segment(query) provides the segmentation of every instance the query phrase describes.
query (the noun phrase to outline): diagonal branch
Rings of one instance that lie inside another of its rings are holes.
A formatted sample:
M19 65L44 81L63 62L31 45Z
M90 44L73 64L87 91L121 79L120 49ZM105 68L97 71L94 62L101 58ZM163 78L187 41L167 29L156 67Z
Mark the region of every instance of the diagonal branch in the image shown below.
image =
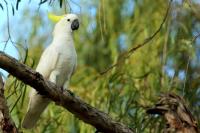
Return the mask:
M98 131L102 132L111 133L134 133L129 128L121 123L115 121L105 113L89 105L76 96L72 93L68 91L64 92L53 83L44 79L41 74L38 73L33 70L29 67L19 62L15 59L9 56L2 52L0 52L0 68L1 68L7 71L14 76L20 80L34 88L42 95L44 95L49 98L57 104L64 107L66 109L72 113L77 117L87 123L95 127Z
M4 94L4 85L1 75L0 76L0 127L3 133L18 133L18 131L16 127L9 114L9 110L7 105L6 102Z

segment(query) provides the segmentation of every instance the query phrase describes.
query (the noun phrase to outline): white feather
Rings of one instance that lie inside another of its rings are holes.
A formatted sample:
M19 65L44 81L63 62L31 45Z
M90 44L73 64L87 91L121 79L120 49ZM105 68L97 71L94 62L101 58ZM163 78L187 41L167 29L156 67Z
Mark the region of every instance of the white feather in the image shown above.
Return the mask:
M46 48L41 57L38 65L36 69L37 72L41 73L44 77L44 78L48 79L56 84L60 87L63 87L64 83L69 81L73 72L76 67L77 57L74 45L71 26L73 20L78 19L77 15L71 14L67 14L66 16L57 23L54 29L53 36L53 40L51 44ZM23 121L22 126L25 128L30 128L34 127L39 118L41 114L47 106L49 104L50 100L38 94L39 93L34 90L36 89L32 89L30 93L30 98L28 108L28 110ZM68 21L69 18L71 22Z

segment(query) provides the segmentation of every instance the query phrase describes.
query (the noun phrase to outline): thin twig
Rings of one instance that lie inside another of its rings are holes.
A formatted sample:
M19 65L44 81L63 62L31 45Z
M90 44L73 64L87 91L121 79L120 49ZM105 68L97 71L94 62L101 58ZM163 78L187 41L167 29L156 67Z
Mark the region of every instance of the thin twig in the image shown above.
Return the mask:
M67 4L69 8L69 11L71 14L72 10L72 9L68 1L67 0Z
M194 43L195 40L196 42L196 39L200 37L200 33L199 33L193 37L191 42Z
M17 49L17 46L15 45L21 46L23 50L27 48L22 47L23 45L14 41L13 40L11 36L10 23L9 13L8 6L8 2L5 0L4 1L4 2L6 6L6 15L7 19L6 17L7 21L6 20L7 24L7 28L8 38L7 37L6 41L4 41L0 42L0 43L4 43L4 47L3 50L4 52L6 48L9 41L11 42L13 46Z
M105 42L104 39L103 31L101 19L101 10L102 6L100 4L99 7L99 23L101 36L103 42ZM102 10L103 10L103 9L102 8Z
M171 4L173 0L170 0L166 13L159 27L151 36L146 39L145 39L143 43L139 44L135 47L132 48L128 51L122 55L121 54L120 60L116 61L118 62L107 68L107 69L100 73L102 75L106 74L106 73L112 69L117 66L122 62L119 62L123 59L124 60L130 57L135 51L149 43L161 30L164 24L165 23L169 13L170 7L171 9Z
M70 0L71 3L77 6L78 6L80 14L82 11L82 9L80 5L74 1L72 0Z
M181 95L185 96L185 89L187 80L187 76L190 63L190 57L189 55L187 62L186 70L185 75L184 84L182 92L183 91L182 93L184 93Z

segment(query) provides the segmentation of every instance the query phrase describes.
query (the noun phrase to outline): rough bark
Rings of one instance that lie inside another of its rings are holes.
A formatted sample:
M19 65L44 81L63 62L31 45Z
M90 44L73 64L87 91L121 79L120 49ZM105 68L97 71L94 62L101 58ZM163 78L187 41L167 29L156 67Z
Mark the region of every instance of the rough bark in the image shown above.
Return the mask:
M177 95L176 94L168 93L167 94L163 94L161 95L159 101L154 105L156 106L147 110L147 113L152 114L157 114L162 115L165 119L167 123L166 124L166 129L164 129L164 133L199 133L198 126L197 128L197 123L185 103L183 99Z
M64 107L65 108L72 113L77 117L87 123L94 126L99 132L114 133L133 133L133 131L131 130L126 126L121 123L115 121L105 113L89 105L69 91L62 92L62 89L57 87L56 85L51 82L44 79L41 74L33 70L29 67L19 62L15 59L9 56L2 52L0 52L0 68L4 69L5 70L20 80L34 88L42 95L44 95L49 98L57 104Z
M0 123L1 131L4 133L18 133L18 131L16 127L9 114L9 110L7 104L6 105L6 100L4 94L4 85L1 75L0 76Z

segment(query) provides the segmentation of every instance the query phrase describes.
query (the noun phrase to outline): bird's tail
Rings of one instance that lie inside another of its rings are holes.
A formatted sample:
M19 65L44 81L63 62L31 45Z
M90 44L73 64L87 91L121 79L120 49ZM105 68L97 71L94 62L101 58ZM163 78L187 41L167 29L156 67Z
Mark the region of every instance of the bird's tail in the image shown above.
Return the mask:
M46 98L42 98L42 96L38 95L36 99L36 97L33 99L31 99L29 105L28 110L24 118L22 125L23 128L29 129L34 127L40 116L47 106L49 104L50 100Z

